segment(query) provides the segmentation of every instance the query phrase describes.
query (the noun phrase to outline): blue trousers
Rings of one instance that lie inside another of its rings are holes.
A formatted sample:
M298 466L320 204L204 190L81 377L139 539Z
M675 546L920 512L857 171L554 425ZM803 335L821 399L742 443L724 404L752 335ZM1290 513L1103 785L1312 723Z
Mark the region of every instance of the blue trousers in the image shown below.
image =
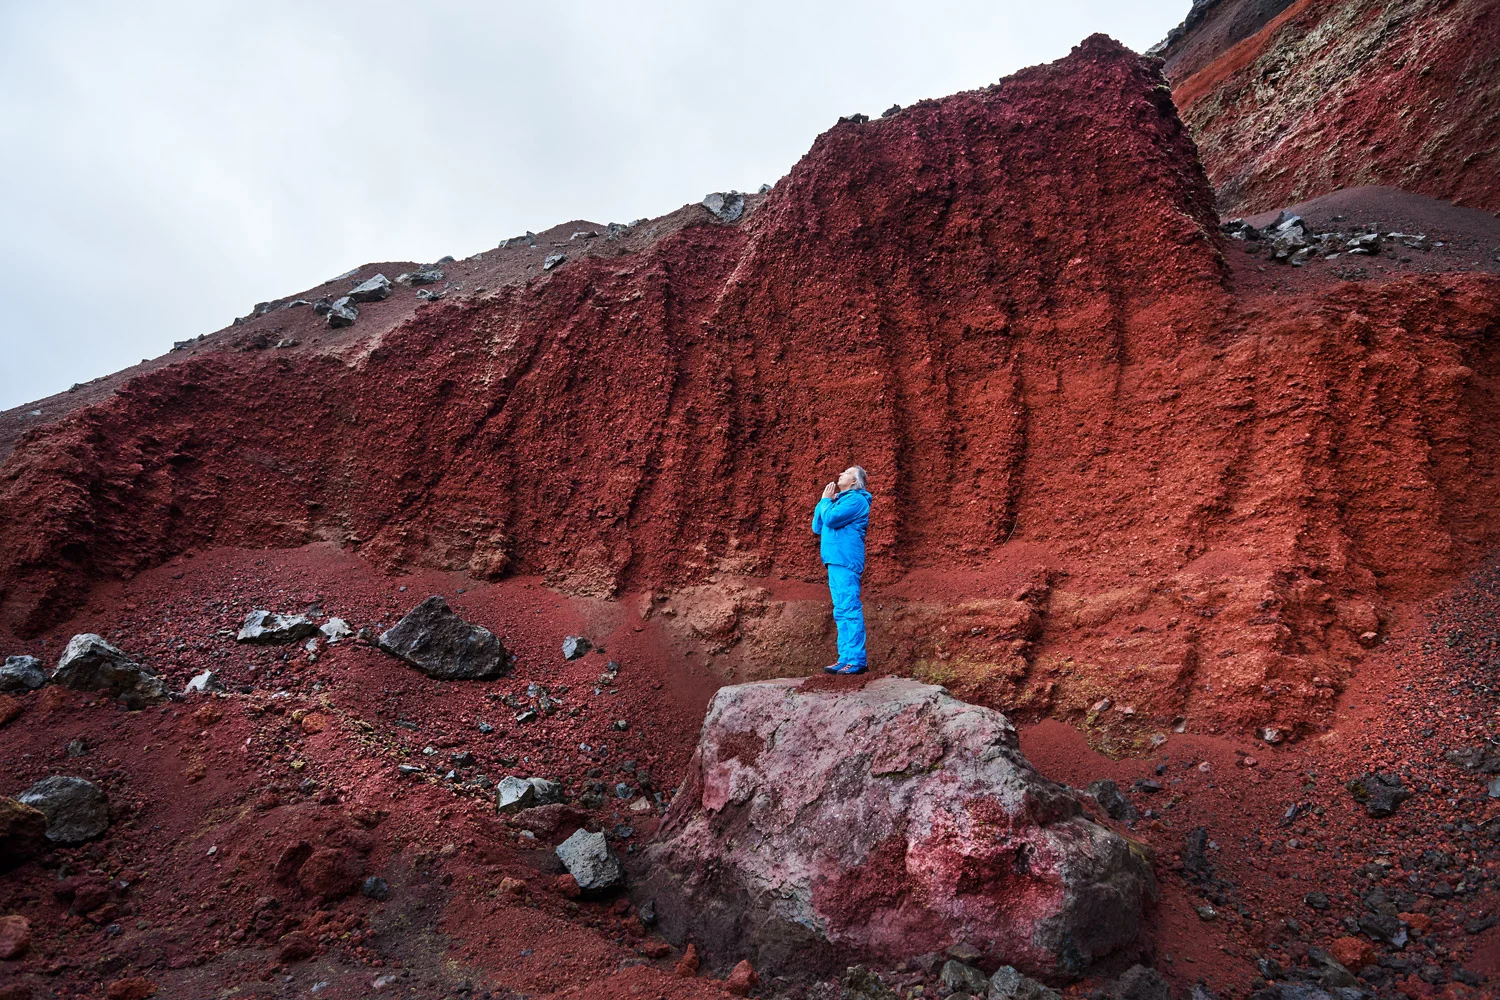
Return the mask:
M837 630L839 663L862 666L867 666L865 623L860 595L861 574L842 566L827 565L829 585L833 606L833 615Z

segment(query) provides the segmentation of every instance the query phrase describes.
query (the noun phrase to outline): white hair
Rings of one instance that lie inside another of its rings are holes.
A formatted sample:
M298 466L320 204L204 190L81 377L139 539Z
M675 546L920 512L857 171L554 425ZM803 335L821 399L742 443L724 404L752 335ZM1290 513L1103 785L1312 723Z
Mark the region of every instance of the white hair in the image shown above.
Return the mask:
M866 471L862 466L854 465L849 468L855 474L857 488L863 490L867 489L867 478Z

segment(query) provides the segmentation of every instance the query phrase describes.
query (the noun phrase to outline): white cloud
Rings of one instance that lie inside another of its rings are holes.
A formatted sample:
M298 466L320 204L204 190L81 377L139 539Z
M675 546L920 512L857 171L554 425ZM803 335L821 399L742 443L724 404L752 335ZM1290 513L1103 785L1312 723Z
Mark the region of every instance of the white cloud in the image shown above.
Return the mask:
M955 2L834 4L777 0L742 6L707 3L232 3L0 4L0 352L0 408L14 406L162 353L173 341L218 329L256 302L298 291L365 261L472 254L511 234L581 218L602 222L658 215L717 190L777 180L837 117L981 86L1024 66L1056 59L1089 33L1101 30L1140 50L1159 39L1187 12L1187 0L1057 0L1052 4Z

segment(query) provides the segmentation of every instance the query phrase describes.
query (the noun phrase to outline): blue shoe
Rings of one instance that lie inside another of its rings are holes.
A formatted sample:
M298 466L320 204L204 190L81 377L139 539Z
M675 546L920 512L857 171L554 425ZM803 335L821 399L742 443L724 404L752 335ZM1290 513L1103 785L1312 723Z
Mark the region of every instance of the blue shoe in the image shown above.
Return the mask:
M846 665L840 662L823 667L823 672L830 674L835 674L842 673L843 669Z
M842 675L856 675L865 673L867 669L866 665L842 664L832 672Z

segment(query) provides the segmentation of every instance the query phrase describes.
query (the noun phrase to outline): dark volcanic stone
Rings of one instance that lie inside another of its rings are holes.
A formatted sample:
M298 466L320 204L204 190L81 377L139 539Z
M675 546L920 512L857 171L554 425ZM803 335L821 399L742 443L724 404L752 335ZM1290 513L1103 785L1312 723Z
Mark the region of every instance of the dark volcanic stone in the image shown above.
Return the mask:
M501 675L508 664L508 655L499 639L486 629L467 623L452 611L441 596L435 595L426 599L391 628L380 635L377 644L383 651L402 659L432 677L446 680L491 678Z
M47 820L46 838L54 842L67 845L82 843L103 833L110 824L108 801L102 789L83 778L67 776L53 776L35 783L18 797L19 801L44 813Z
M1355 800L1363 805L1370 816L1379 818L1392 815L1401 803L1412 797L1413 793L1404 787L1399 777L1387 772L1371 772L1349 781L1346 787Z
M1140 818L1136 808L1122 792L1114 780L1102 779L1088 784L1086 791L1111 818L1120 821L1132 821Z

